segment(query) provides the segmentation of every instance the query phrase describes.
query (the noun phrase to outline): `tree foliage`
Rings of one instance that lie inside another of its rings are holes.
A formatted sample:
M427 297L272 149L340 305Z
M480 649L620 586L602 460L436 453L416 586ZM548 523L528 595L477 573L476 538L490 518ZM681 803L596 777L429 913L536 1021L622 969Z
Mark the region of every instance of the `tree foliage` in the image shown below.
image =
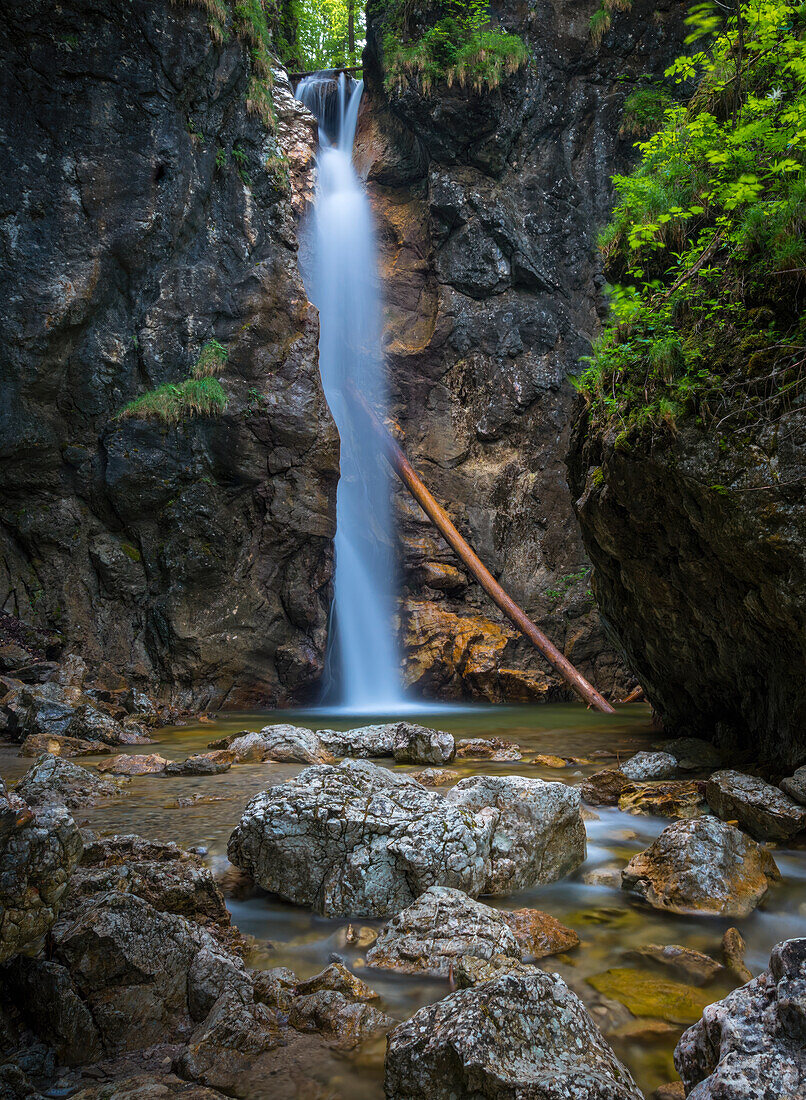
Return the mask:
M357 0L287 0L287 8L290 13L293 31L287 40L279 44L282 58L290 67L305 71L360 65L362 52L366 36L365 7Z
M518 70L529 58L527 47L521 38L491 25L487 0L438 0L429 6L435 16L425 28L415 25L412 16L412 5L404 0L393 0L386 15L383 40L387 87L391 90L404 87L408 79L413 79L422 93L427 94L439 83L467 85L480 92L484 87L496 88L507 75Z
M779 0L751 0L725 20L721 9L701 3L692 13L688 43L696 49L673 64L666 75L695 89L686 106L668 106L660 129L639 147L643 157L633 174L613 178L618 201L611 221L599 237L610 279L611 317L577 383L590 402L593 421L615 422L625 431L689 416L746 426L778 414L803 392L806 351L806 8Z

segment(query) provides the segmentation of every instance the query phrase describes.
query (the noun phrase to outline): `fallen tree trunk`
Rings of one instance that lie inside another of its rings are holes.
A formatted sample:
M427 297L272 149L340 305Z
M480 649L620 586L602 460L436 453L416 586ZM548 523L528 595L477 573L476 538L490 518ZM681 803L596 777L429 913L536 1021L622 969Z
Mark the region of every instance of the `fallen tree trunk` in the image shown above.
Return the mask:
M491 598L523 635L530 640L552 666L568 683L587 705L605 713L615 713L614 709L561 652L535 625L495 579L456 528L448 515L431 494L410 463L403 451L362 396L352 387L352 397L363 412L384 449L395 472L450 546Z

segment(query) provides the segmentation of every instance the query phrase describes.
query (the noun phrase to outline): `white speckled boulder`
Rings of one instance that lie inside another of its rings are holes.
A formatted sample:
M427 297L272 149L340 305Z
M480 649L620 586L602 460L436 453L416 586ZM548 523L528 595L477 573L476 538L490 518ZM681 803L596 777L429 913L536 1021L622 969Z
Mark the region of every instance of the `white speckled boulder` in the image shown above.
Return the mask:
M490 870L483 894L505 895L560 879L582 863L586 854L586 830L581 816L579 791L565 784L515 776L474 776L462 780L446 793L445 800L474 812L486 807L495 808L499 813L490 854Z
M247 806L227 845L230 862L251 874L260 885L296 903L309 906L325 915L385 917L398 913L432 885L453 886L477 896L487 881L492 834L499 815L487 808L477 812L453 805L412 779L365 761L345 761L336 767L325 765L307 768L290 781L259 793Z
M578 998L558 976L536 970L530 974L511 973L453 994L424 1008L389 1034L386 1062L385 1087L387 1100L527 1100L642 1100L642 1096L626 1068L618 1060Z
M793 939L777 944L772 950L769 969L722 1000L706 1007L701 1020L683 1034L675 1051L675 1066L683 1082L689 1100L799 1100L806 1095L806 939Z
M339 765L307 768L291 781L258 794L248 805L228 844L228 858L265 888L326 915L387 917L399 912L432 885L452 886L473 897L486 893L504 894L558 879L585 859L585 837L578 792L564 785L514 777L483 777L463 781L443 797L410 778L365 761L344 761Z

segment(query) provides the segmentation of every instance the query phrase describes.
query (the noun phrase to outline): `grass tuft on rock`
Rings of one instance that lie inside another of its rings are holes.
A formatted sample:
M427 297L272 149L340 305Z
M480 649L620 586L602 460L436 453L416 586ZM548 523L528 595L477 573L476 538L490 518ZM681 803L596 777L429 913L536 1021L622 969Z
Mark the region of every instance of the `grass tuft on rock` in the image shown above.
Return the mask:
M402 90L409 80L413 80L421 93L427 95L439 84L458 85L478 91L498 88L506 77L513 74L526 64L529 58L529 50L521 38L491 25L486 3L475 0L443 0L438 6L441 14L435 23L422 32L414 31L409 24L408 7L404 4L393 4L387 17L384 38L385 83L388 90Z
M218 375L225 369L228 359L228 351L222 344L215 339L211 339L204 344L194 365L191 372L193 378L199 379Z
M191 378L179 383L167 383L129 402L118 414L117 418L154 419L167 424L176 424L189 418L221 414L227 406L227 397L217 378Z

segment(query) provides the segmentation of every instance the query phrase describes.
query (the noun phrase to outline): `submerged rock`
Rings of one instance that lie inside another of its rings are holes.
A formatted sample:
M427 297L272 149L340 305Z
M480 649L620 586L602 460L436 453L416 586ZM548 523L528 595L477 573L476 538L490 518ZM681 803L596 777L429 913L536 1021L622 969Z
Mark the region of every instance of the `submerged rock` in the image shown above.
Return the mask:
M491 839L498 815L488 809L474 814L454 806L441 795L428 791L415 780L365 761L347 761L335 766L310 767L288 782L264 791L251 800L228 843L229 861L251 874L260 885L296 903L308 905L324 915L389 916L402 910L431 885L453 886L475 896L484 890L488 876Z
M592 774L581 784L581 795L586 802L592 805L616 805L625 791L632 786L631 782L620 770L609 768Z
M710 984L724 972L724 967L713 958L696 950L678 945L647 945L626 951L624 957L654 964L663 969L671 971L691 984L700 986Z
M690 1100L758 1100L762 1097L778 1100L800 1100L806 1093L806 939L793 939L777 944L772 950L769 969L722 1000L705 1008L701 1020L683 1034L675 1050L675 1066Z
M620 771L632 782L667 779L673 776L678 766L677 759L668 752L639 752L630 758L620 766Z
M453 769L447 768L427 768L420 771L409 773L411 778L414 778L424 786L434 788L453 785L457 781L462 778L462 773Z
M762 900L772 883L781 877L771 854L736 828L712 817L704 817L697 820L676 822L666 828L649 848L635 856L622 872L622 887L641 897L656 909L679 913L699 913L716 916L747 916Z
M509 1100L533 1096L545 1100L641 1100L641 1094L626 1068L619 1062L576 995L571 992L559 976L536 971L528 975L505 974L497 979L460 991L422 1009L389 1034L386 1064L385 1089L388 1100L453 1100L458 1096L471 1096L480 1100Z
M706 798L711 809L724 820L737 820L740 826L759 839L785 840L806 829L806 808L795 801L782 791L759 778L731 770L724 770L713 773L706 785Z
M166 758L155 753L147 755L121 754L101 762L96 766L99 772L122 776L136 776L159 773L165 770L169 762Z
M634 1016L656 1018L679 1024L687 1024L697 1019L711 999L707 993L681 982L668 980L650 972L626 968L612 968L602 973L586 979L598 992L623 1004Z
M640 815L655 815L680 819L694 819L709 811L705 801L704 784L700 781L671 780L659 782L632 783L625 788L618 800L618 808L624 812Z
M222 774L230 769L235 759L235 754L230 750L215 750L205 753L199 753L193 754L182 761L173 761L166 766L165 774L171 776L208 776Z
M504 895L560 879L584 861L586 852L586 830L580 814L580 796L577 790L559 782L549 782L517 776L474 776L462 780L445 794L445 800L478 813L489 807L496 809L499 815L493 836L490 854L490 870L483 893Z
M496 738L464 738L456 741L456 759L485 759L495 762L515 762L522 759L522 753L519 745L513 742Z
M103 799L119 796L124 792L120 784L100 777L94 772L52 754L43 754L19 781L17 789L19 795L35 805L60 804L72 809L94 805Z
M522 950L504 914L467 896L459 890L437 886L430 888L410 906L394 917L381 931L375 944L366 954L367 966L397 970L409 973L427 972L448 976L457 960L469 955L488 960L498 955L522 959Z
M60 806L34 810L17 795L9 793L0 778L0 963L4 962L48 932L54 923L72 871L81 856L82 842L79 830L66 809Z
M689 737L683 737L664 742L662 748L664 752L671 755L675 758L680 769L686 771L711 771L720 767L724 760L724 755L722 751L710 742L699 738Z

